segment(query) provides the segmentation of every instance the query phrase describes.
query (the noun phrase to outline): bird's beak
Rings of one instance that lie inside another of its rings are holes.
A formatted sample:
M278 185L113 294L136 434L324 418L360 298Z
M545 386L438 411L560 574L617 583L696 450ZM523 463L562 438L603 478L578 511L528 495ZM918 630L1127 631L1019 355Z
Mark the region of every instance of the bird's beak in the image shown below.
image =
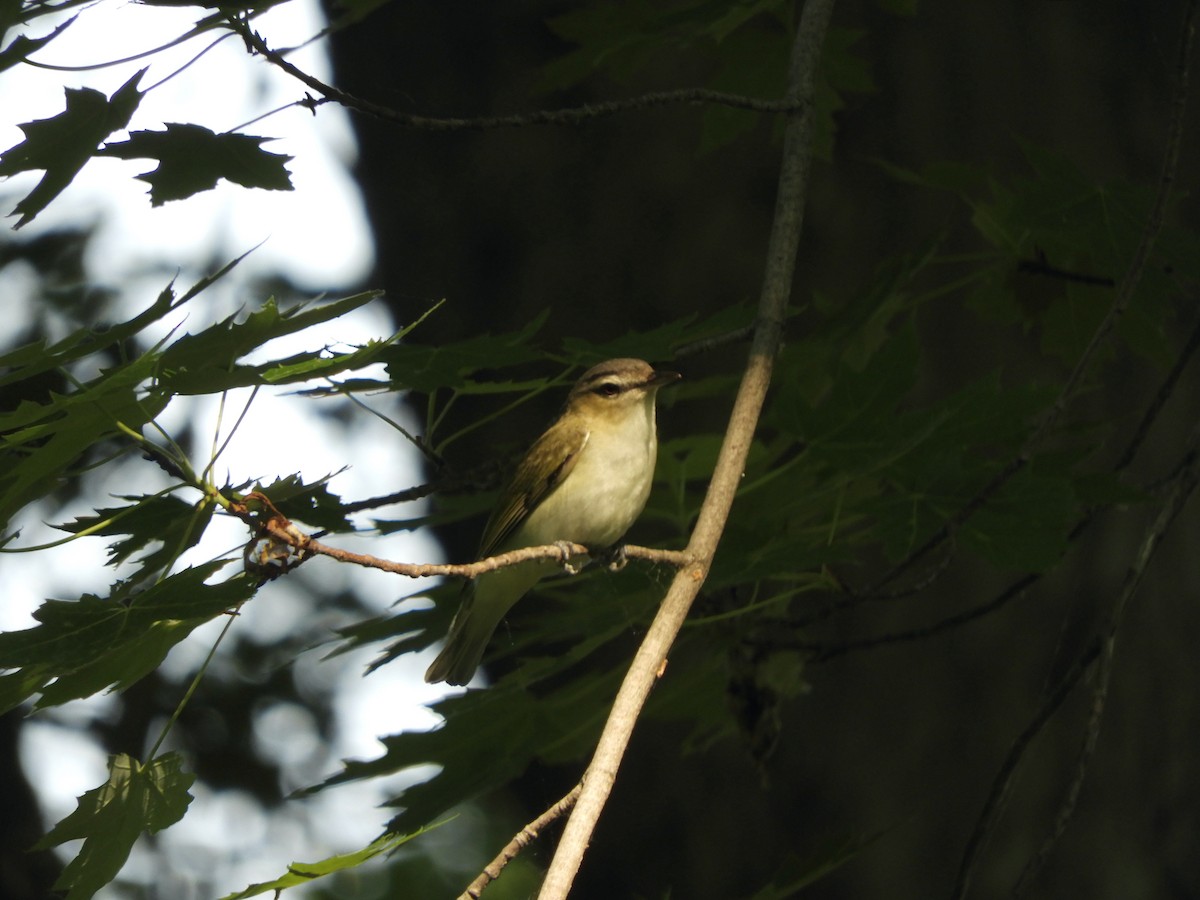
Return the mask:
M647 389L656 389L679 380L682 378L681 374L673 371L656 371L648 381L643 385Z

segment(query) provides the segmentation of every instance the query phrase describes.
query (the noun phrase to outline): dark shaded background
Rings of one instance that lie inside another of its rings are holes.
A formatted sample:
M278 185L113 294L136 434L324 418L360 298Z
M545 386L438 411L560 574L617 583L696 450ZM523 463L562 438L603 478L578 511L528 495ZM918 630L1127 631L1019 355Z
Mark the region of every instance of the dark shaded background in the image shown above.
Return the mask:
M810 856L846 836L885 832L850 864L807 894L819 898L924 898L946 893L995 771L1060 666L1067 664L1117 587L1145 518L1132 512L1100 523L1051 579L1000 613L936 640L853 654L811 669L812 693L784 709L782 743L761 777L745 747L728 740L694 756L680 755L681 734L662 724L641 725L580 877L575 896L725 898L753 894L786 855ZM451 302L420 334L424 342L516 328L548 306L547 347L561 336L606 338L757 296L772 208L778 149L771 120L717 153L696 155L701 113L687 107L632 113L579 126L429 135L357 117L361 156L357 169L380 247L378 278L403 322L426 300L444 296ZM1125 178L1153 186L1160 165L1182 4L927 3L910 19L861 3L839 3L834 24L863 30L857 47L870 62L878 91L846 98L833 159L815 166L795 295L854 296L880 260L950 228L949 250L976 248L956 201L897 185L872 160L916 168L950 158L990 167L1000 177L1023 170L1018 138L1067 154L1098 179ZM1200 814L1200 727L1195 703L1198 515L1192 509L1172 533L1124 630L1100 746L1067 835L1039 884L1038 896L1187 897L1200 895L1200 865L1194 852ZM339 86L407 111L439 115L510 113L702 83L707 71L699 60L665 58L627 85L598 78L565 96L536 94L540 66L567 50L540 21L569 4L390 3L332 43ZM979 897L1007 889L1043 835L1074 764L1086 711L1081 691L1038 743L977 882ZM1002 360L1012 368L1029 346L1019 333L985 332L953 295L922 319L930 384L956 384ZM833 623L829 638L908 627L982 602L1007 582L993 572L960 568L920 598ZM508 812L513 830L566 790L579 773L541 770L515 786L525 809ZM535 430L553 410L542 406L460 451L466 457ZM1191 425L1198 393L1193 372L1161 429L1166 448ZM690 373L738 369L745 352L736 346L688 363ZM1185 192L1195 182L1196 115L1191 115L1179 185ZM1159 377L1141 369L1122 373L1131 395ZM471 553L474 535L450 533L451 552ZM462 849L481 864L495 848ZM549 840L532 851L543 864L553 848ZM690 426L667 415L667 435Z

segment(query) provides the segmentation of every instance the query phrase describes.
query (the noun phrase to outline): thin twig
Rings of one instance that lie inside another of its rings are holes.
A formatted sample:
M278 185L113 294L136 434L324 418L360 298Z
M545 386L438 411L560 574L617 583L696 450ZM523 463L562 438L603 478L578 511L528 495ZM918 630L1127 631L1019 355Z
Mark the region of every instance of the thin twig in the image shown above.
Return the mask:
M1114 467L1114 471L1119 472L1128 467L1132 462L1158 416L1173 392L1185 368L1200 346L1200 320L1198 320L1175 363L1160 387L1151 403L1147 408L1124 452Z
M539 125L572 125L629 111L681 104L710 104L757 112L790 113L798 111L797 99L768 100L708 89L690 88L647 93L622 100L607 101L554 110L537 110L530 113L479 117L432 117L406 113L359 97L320 80L289 62L282 54L269 48L260 35L241 19L231 15L228 19L230 25L245 41L248 47L319 94L321 98L310 98L300 103L311 110L327 102L335 102L345 107L404 127L432 131L488 130Z
M575 557L590 556L592 551L584 545L568 542L520 548L466 564L431 564L398 562L327 545L304 533L283 517L274 516L264 521L255 520L250 514L241 514L235 507L232 511L273 540L294 550L295 557L287 561L289 567L317 555L356 565L414 578L445 576L474 578L481 574L533 560L558 560L568 565ZM686 551L676 551L625 544L622 548L625 557L681 567L689 563L692 558Z
M1050 264L1043 252L1039 251L1034 260L1021 260L1017 266L1017 271L1025 273L1045 276L1081 284L1104 287L1115 287L1116 283L1113 278L1106 276L1100 276L1068 270Z
M754 331L754 325L752 324L717 335L692 341L678 346L674 351L674 358L680 358L712 350L733 343L738 343L751 337Z
M808 0L803 7L792 50L787 97L800 112L790 115L785 132L779 184L757 321L749 356L714 472L686 552L693 560L678 571L622 683L582 782L583 787L539 894L540 900L564 900L568 895L627 748L640 711L656 679L662 674L667 655L706 576L730 511L755 432L781 339L800 236L812 153L814 77L834 0Z
M1031 573L1021 577L990 600L927 625L896 632L845 641L833 646L819 642L772 638L769 646L810 652L810 663L825 662L852 652L893 644L927 639L992 613L1023 594L1045 574ZM1113 468L1111 473L1119 474L1132 463L1151 428L1174 392L1184 371L1200 347L1200 320L1199 318L1178 357L1163 381ZM1067 538L1068 545L1077 540L1094 520L1101 507L1092 507L1075 524ZM848 602L837 604L820 617L824 618L848 605L878 599L892 599L894 593L876 597L852 593ZM796 629L809 626L810 622L796 624ZM919 586L924 586L928 579L923 579ZM1167 480L1175 478L1174 471Z
M998 818L1011 790L1017 769L1031 743L1065 700L1075 685L1099 655L1099 643L1094 641L1084 652L1075 663L1057 683L1031 721L1016 739L997 775L979 818L969 837L952 894L958 900L965 897L979 856L995 828Z
M1167 497L1144 537L1139 551L1131 566L1109 619L1105 633L1094 640L1059 680L1030 723L1017 739L994 781L988 798L968 841L952 896L958 900L965 897L981 851L995 829L1010 792L1016 771L1029 747L1068 695L1097 660L1101 659L1101 675L1095 688L1088 735L1073 784L1067 793L1067 801L1060 810L1054 830L1028 871L1033 875L1041 865L1043 851L1047 855L1062 832L1074 801L1090 752L1089 744L1094 745L1093 731L1099 731L1099 716L1107 690L1116 638L1124 613L1140 587L1147 568L1163 538L1200 480L1200 424L1190 434L1182 461Z
M1200 481L1200 425L1190 435L1183 459L1165 502L1143 541L1140 551L1126 579L1126 583L1109 619L1106 633L1101 641L1099 668L1093 693L1089 719L1073 776L1055 818L1051 832L1025 867L1014 892L1019 896L1027 894L1033 882L1064 832L1067 824L1073 814L1086 772L1097 743L1111 679L1118 632L1128 605L1136 594L1148 565L1162 539Z
M470 884L457 900L478 900L487 885L498 878L507 864L519 854L521 850L539 836L539 832L563 815L573 807L582 789L582 784L578 784L565 796L518 832L513 838Z

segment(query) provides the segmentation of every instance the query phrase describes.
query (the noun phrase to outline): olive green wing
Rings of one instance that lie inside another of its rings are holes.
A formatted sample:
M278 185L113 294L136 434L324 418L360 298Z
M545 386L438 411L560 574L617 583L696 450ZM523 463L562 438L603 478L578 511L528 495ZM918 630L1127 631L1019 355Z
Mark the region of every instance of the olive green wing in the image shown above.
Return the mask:
M532 512L572 471L589 437L589 430L579 425L560 420L538 439L521 460L511 480L504 490L485 528L480 553L481 558L493 555L516 531Z

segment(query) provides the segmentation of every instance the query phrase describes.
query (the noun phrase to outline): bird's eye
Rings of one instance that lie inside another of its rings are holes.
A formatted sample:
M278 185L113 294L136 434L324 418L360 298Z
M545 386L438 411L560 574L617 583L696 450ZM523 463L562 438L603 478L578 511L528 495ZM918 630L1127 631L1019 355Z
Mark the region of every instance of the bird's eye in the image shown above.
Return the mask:
M617 384L610 382L599 384L599 386L594 390L600 395L609 398L617 396L620 392L620 388Z

